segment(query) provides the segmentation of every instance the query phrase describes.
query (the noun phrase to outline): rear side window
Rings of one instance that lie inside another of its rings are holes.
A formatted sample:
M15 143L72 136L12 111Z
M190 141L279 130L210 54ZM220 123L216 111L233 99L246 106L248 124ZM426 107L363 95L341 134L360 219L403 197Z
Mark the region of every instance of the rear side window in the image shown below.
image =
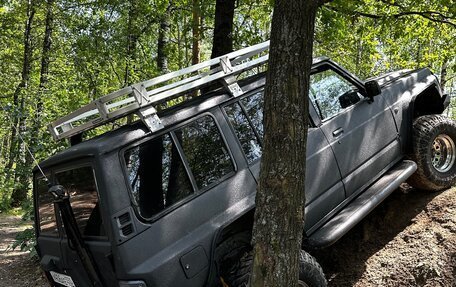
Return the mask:
M39 218L40 234L43 235L58 236L58 232L56 219L54 210L53 197L48 191L47 182L42 178L35 178L35 190L38 197L38 210Z
M250 96L243 98L239 101L224 107L225 112L231 125L233 126L234 130L249 163L249 164L260 158L262 154L262 145L261 147L264 132L263 127L263 90Z
M213 117L206 116L198 119L169 134L165 134L126 151L124 155L127 169L127 174L133 196L136 202L140 215L144 218L150 218L158 213L190 196L195 194L194 186L197 190L204 189L220 180L234 170L233 163Z
M188 163L192 172L194 178L199 189L203 189L234 170L230 156L213 118L209 116L205 116L185 126L180 130L176 131L176 135L181 145Z
M229 121L233 127L249 163L251 163L257 159L261 157L262 150L258 139L248 119L239 103L235 103L225 107L225 111L228 117Z
M135 148L128 150L125 154L125 158L127 165L128 177L133 195L138 206L140 215L145 218L149 218L161 211L193 193L193 189L178 152L169 135L165 134Z
M264 135L263 120L263 95L264 91L262 91L240 100L240 101L245 108L248 116L251 121L254 128L257 132L260 138L260 141L262 141Z
M103 228L98 199L98 194L93 169L88 166L56 173L55 176L56 181L66 189L70 195L70 201L79 230L83 236L106 236Z

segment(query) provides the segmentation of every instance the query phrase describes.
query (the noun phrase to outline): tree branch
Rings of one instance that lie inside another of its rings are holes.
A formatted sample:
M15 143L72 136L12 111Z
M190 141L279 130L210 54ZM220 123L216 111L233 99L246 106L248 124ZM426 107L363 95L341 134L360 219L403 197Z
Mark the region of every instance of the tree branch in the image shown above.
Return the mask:
M395 18L397 19L406 16L420 16L429 20L436 22L450 25L456 28L456 23L450 20L454 20L456 19L445 15L440 12L434 11L407 11L401 12L394 14L377 14L367 13L359 11L351 11L328 5L322 7L324 7L332 11L352 16L360 16L369 18L374 19L380 19ZM441 19L436 18L431 15L438 15Z

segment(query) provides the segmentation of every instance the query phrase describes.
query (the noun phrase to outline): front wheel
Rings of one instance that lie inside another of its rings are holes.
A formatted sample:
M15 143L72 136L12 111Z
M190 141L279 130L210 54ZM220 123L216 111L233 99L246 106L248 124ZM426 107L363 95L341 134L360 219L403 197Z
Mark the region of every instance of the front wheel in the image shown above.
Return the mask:
M443 116L439 115L428 115L417 118L414 122L413 127L413 151L410 158L417 163L417 171L408 179L408 183L415 188L432 191L438 191L450 187L456 183L456 125L454 121Z
M321 267L316 260L316 259L306 252L301 250L300 255L299 277L298 286L301 287L323 287L327 286L327 282L325 276ZM248 286L253 260L253 251L251 250L244 254L233 264L231 269L224 279L224 286L236 287L241 286Z

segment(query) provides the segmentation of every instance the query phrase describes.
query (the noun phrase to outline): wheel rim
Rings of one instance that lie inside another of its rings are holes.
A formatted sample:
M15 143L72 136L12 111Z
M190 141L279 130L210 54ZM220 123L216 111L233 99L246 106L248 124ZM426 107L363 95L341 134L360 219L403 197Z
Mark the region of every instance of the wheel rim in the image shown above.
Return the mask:
M456 150L454 141L446 134L440 134L435 138L433 142L432 153L432 163L434 168L438 171L443 173L449 171L453 167L456 157Z
M304 281L300 280L298 282L298 286L301 287L309 287Z

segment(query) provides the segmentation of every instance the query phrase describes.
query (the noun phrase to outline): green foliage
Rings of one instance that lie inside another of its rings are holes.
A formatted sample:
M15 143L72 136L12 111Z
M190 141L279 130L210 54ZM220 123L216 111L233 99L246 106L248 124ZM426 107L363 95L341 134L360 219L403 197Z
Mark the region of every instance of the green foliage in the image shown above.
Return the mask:
M167 59L170 71L190 65L192 58L192 0L146 0L56 1L52 7L54 18L52 30L49 71L45 85L41 85L41 65L47 13L47 0L33 1L35 12L31 32L31 49L30 78L18 94L18 102L14 103L14 95L21 80L24 57L24 30L27 19L28 1L0 1L0 76L3 80L0 89L0 172L1 176L0 199L0 211L10 208L12 191L16 189L28 189L31 194L31 183L18 179L31 177L32 163L28 163L25 145L16 137L12 138L12 123L24 119L20 131L22 137L38 160L43 160L69 146L66 142L54 142L45 126L53 120L70 112L96 98L137 81L145 80L158 75L157 59L158 31L162 17L171 2L169 42ZM349 0L345 1L337 0L326 4L320 11L317 19L314 52L316 56L327 55L363 78L398 69L428 66L438 75L446 73L445 90L456 97L456 34L454 0L446 0L417 2L410 0ZM233 36L235 50L269 39L273 0L239 0L236 5ZM214 21L215 1L200 0L201 61L210 57ZM43 111L38 114L39 104L43 104ZM100 131L106 131L112 127L103 127Z
M36 241L35 232L33 228L28 228L23 231L18 233L15 238L14 242L9 246L8 250L14 250L19 249L19 250L24 252L25 251L29 252L30 256L33 258L37 258L37 253L35 248L36 244Z

